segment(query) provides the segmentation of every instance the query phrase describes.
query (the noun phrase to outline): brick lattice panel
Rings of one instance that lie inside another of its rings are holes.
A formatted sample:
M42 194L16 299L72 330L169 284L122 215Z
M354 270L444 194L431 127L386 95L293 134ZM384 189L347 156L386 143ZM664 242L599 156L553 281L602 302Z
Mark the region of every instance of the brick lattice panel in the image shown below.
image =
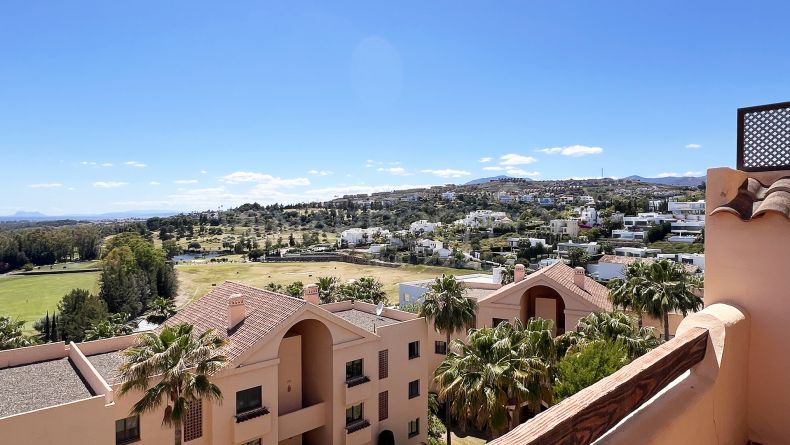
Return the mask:
M747 171L770 170L780 170L790 168L790 103L785 103L742 110L739 128L742 132L740 138L741 145L740 150L739 168Z
M388 416L388 391L384 391L379 394L379 421L387 420Z
M379 351L379 379L383 379L388 378L388 350Z
M184 441L190 441L202 437L202 400L196 400L189 403L187 414L184 423Z

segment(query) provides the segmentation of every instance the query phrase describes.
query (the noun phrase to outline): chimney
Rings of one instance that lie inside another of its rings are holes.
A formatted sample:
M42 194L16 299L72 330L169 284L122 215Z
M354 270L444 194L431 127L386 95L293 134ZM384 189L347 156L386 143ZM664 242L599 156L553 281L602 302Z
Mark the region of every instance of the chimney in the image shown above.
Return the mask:
M319 288L317 284L309 284L304 287L303 296L304 300L311 304L320 305Z
M239 323L243 321L246 316L246 307L243 295L238 293L236 294L232 294L228 299L228 329L229 331L235 328Z
M526 269L524 265L522 264L516 264L514 270L514 283L517 283L525 279L526 273Z
M585 286L585 269L582 267L574 267L574 275L573 280L575 285L580 288L584 290Z

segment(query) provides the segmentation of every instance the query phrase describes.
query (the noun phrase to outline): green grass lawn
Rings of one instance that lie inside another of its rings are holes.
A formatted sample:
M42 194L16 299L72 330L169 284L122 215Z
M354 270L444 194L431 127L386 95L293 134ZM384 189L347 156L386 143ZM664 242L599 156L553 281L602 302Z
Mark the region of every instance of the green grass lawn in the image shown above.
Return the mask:
M305 262L303 263L237 263L225 264L217 263L195 264L179 264L176 268L180 282L178 303L183 304L203 296L211 290L213 284L219 285L226 280L232 280L258 287L263 287L270 282L281 284L289 284L295 281L301 281L305 284L314 283L319 276L337 276L343 281L367 276L371 276L381 281L390 301L394 303L398 300L398 282L434 278L442 273L448 273L457 275L470 273L474 271L438 267L405 265L398 268L392 268L351 264L342 262Z
M32 322L44 316L48 310L51 314L63 296L74 288L85 288L97 293L99 272L87 272L83 273L20 276L6 275L0 276L0 315L8 315L26 322L25 328L26 332L33 332Z

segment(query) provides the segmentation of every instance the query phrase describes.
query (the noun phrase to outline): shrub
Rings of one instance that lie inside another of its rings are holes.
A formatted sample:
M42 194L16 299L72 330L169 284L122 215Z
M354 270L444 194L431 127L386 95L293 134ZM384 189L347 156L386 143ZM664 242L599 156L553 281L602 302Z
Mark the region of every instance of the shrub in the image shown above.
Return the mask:
M621 342L594 341L583 345L579 348L572 349L559 361L557 369L557 384L554 389L556 402L568 397L613 373L628 363L628 351Z

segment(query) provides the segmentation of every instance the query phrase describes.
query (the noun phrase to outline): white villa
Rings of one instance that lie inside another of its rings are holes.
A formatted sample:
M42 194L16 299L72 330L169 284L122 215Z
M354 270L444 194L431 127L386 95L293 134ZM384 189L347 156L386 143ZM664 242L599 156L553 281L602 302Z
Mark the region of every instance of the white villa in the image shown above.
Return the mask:
M455 224L460 224L467 227L478 228L488 228L503 224L507 224L512 223L512 221L505 212L496 212L489 210L476 210L469 213L465 218L455 221Z
M411 223L410 226L409 231L413 233L417 233L421 231L425 233L432 233L438 228L442 226L442 222L430 222L426 220L420 220Z
M572 249L577 248L581 249L589 255L594 255L600 253L601 246L595 242L584 243L566 242L562 242L557 244L557 248L555 252L562 256L567 256L568 252Z
M569 218L571 219L554 219L549 222L549 227L552 233L556 235L566 235L570 237L574 237L578 236L579 232L579 228L578 219Z
M341 233L337 240L338 247L341 247L344 242L349 246L367 245L368 244L373 243L375 238L382 238L387 241L392 240L392 235L389 230L378 227L372 227L367 229L357 228L353 228L345 230Z
M580 220L585 223L591 226L598 224L598 214L597 210L593 207L585 207L580 212Z
M641 258L648 257L656 257L661 253L661 249L654 248L640 247L619 247L614 249L615 256L637 257Z

